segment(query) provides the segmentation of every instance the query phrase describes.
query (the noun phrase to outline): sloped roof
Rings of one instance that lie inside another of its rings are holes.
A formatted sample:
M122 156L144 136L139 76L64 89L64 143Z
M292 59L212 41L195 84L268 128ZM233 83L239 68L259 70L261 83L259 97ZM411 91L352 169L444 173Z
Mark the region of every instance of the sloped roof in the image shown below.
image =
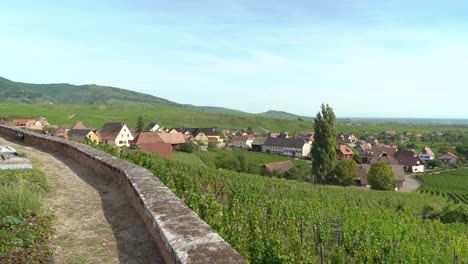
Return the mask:
M178 144L182 144L186 142L186 139L183 134L177 133L157 133L158 136L164 144L165 143L171 144L173 145Z
M58 137L68 138L68 131L65 131L56 129L56 130L51 131L51 133L49 133L53 136Z
M381 155L373 155L370 160L369 163L371 163L371 164L376 162L381 161L385 162L387 165L399 165L399 163L395 158L391 156L386 153L382 153Z
M398 161L399 165L410 166L412 166L421 165L422 163L418 155L412 151L408 150L399 150L394 154L394 158Z
M274 171L286 172L293 168L294 166L290 160L286 160L288 161L283 161L279 162L264 164L264 165L269 172L271 173Z
M34 122L37 120L31 119L13 119L11 122L15 125L17 126L21 125L25 125L30 122Z
M111 140L115 139L118 135L118 134L122 129L124 125L125 124L121 122L115 123L105 123L101 129L100 131L100 135L103 140L106 140L111 139Z
M254 139L252 143L252 145L263 145L267 139L267 137L258 137Z
M137 135L133 141L133 143L139 145L143 144L158 143L162 143L162 141L161 139L156 132L152 132L144 131L146 132L141 132Z
M93 131L90 129L72 129L68 131L68 136L71 137L79 137L83 138L87 136L89 132Z
M364 151L371 151L372 149L372 145L368 143L362 143L364 144L360 144L359 147Z
M253 136L251 135L246 135L242 136L236 136L234 139L234 141L238 141L245 142L248 140L253 138Z
M353 155L354 153L348 146L344 145L339 145L339 151L344 155Z
M155 127L157 124L159 128L159 125L156 123L151 123L143 130L145 131L149 131Z
M445 152L443 156L447 155L448 156L458 159L458 156L457 156L451 152Z
M78 121L72 129L86 129L88 128L84 125L82 121Z
M302 148L304 145L305 144L303 139L280 138L273 138L269 137L270 138L267 138L264 144L264 145L269 146L286 147L297 148Z
M428 154L430 156L434 157L435 155L433 151L427 146L423 148L422 153L424 154Z

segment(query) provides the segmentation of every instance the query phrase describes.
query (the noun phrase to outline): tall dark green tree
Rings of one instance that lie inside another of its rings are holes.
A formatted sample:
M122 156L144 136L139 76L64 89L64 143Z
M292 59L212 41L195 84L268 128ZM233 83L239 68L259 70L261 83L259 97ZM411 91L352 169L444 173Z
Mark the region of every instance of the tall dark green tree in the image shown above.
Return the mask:
M335 124L336 118L332 108L327 104L322 104L321 110L317 115L315 119L314 131L315 131L311 153L312 159L312 174L315 183L323 184L332 182L332 176L335 165L337 161L336 148L336 136L337 134Z
M144 124L142 116L139 116L137 122L136 132L140 133L141 132L142 132L144 128Z

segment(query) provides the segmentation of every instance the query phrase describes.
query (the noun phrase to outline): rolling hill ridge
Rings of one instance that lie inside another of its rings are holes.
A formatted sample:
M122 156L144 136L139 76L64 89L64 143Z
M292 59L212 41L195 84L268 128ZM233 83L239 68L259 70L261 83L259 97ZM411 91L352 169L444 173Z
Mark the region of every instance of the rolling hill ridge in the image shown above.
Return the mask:
M204 112L243 115L251 115L271 118L292 120L301 118L305 120L313 120L309 117L305 117L281 111L276 111L272 110L258 114L253 114L237 110L220 107L204 106L196 106L188 104L181 104L151 95L114 87L93 84L85 85L74 85L66 83L48 84L36 84L17 82L4 78L0 77L0 101L7 103L34 104L69 104L92 105L135 106L153 108L167 108L167 107Z

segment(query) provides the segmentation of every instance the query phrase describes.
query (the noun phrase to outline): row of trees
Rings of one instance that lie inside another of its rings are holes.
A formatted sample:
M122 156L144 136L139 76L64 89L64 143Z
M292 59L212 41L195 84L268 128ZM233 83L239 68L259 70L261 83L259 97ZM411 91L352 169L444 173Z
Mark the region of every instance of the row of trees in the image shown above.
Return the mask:
M322 104L321 111L316 114L314 129L315 134L311 152L312 160L312 177L314 183L323 184L333 184L345 186L353 185L356 176L357 163L353 160L344 160L338 161L336 153L336 140L337 132L335 124L336 118L332 108L327 104ZM368 174L368 181L373 189L384 190L391 190L393 186L393 173L390 167L385 162L378 162L371 165L371 168Z

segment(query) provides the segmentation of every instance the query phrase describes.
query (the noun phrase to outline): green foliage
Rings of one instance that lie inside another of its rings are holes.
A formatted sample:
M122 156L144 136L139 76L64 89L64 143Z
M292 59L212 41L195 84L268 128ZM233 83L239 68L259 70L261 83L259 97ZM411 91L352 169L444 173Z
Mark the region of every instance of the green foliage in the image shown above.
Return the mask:
M378 192L332 186L322 186L265 177L219 169L198 166L166 159L151 154L128 152L120 152L120 157L129 160L150 170L244 257L251 263L315 263L319 258L319 253L313 249L323 243L326 263L374 263L378 261L388 263L443 263L453 258L454 251L460 259L468 259L468 239L466 235L467 224L458 222L448 225L438 221L425 221L422 216L426 207L443 208L449 204L443 198L417 193Z
M217 148L217 143L215 142L208 142L208 149L211 150L216 150Z
M333 173L332 184L343 186L347 186L354 185L355 179L358 176L356 172L357 166L356 162L353 160L340 160L335 167Z
M418 178L422 183L422 187L420 188L420 192L445 197L450 200L456 203L461 203L468 204L468 169L458 169L458 170L443 172L439 174L425 175L419 175Z
M203 161L205 165L214 168L221 168L239 172L263 175L278 178L286 178L290 179L308 181L312 178L310 176L311 167L305 161L292 159L284 156L279 156L237 149L228 149L226 150L220 150L205 152L199 152L195 154ZM290 160L294 165L295 167L287 173L280 172L270 173L264 168L264 164L282 161L285 161Z
M199 145L196 144L192 142L188 142L178 146L178 150L181 151L185 152L190 153L198 152L200 149Z
M371 186L371 189L378 190L392 190L393 188L393 172L389 166L384 162L376 162L371 164L371 167L368 173L368 181Z
M0 170L0 263L40 263L46 261L50 255L50 251L47 245L47 238L52 230L52 217L44 213L42 209L42 201L41 196L50 189L49 188L45 174L37 170Z
M276 119L252 114L232 113L229 114L220 112L206 114L206 112L196 108L192 108L163 104L153 104L146 106L139 104L135 104L111 105L107 104L99 105L58 105L10 104L4 103L0 105L0 111L2 115L11 118L24 118L28 117L36 118L42 116L46 117L51 124L62 124L75 125L78 121L83 120L90 123L90 127L98 128L107 122L114 121L122 121L126 123L131 127L136 127L138 116L142 116L144 120L157 120L162 125L166 127L211 127L215 126L228 129L237 128L250 127L254 130L263 131L261 127L273 131L282 131L287 130L292 134L302 131L310 130L313 125L311 122L302 122L295 120Z
M137 121L136 132L138 133L142 131L143 131L144 128L144 124L142 116L139 116Z
M427 166L425 167L431 168L442 167L443 165L443 164L440 160L436 159L432 160L430 160L426 161L425 165Z
M457 223L468 223L468 204L450 204L441 209L436 209L428 207L424 208L426 213L425 216L427 219L438 220L448 224L459 222Z
M331 182L330 176L333 170L337 160L336 151L336 131L335 122L336 118L332 108L328 105L321 104L321 112L318 113L315 119L314 132L315 130L314 139L311 152L312 160L312 173L317 183L327 183Z

